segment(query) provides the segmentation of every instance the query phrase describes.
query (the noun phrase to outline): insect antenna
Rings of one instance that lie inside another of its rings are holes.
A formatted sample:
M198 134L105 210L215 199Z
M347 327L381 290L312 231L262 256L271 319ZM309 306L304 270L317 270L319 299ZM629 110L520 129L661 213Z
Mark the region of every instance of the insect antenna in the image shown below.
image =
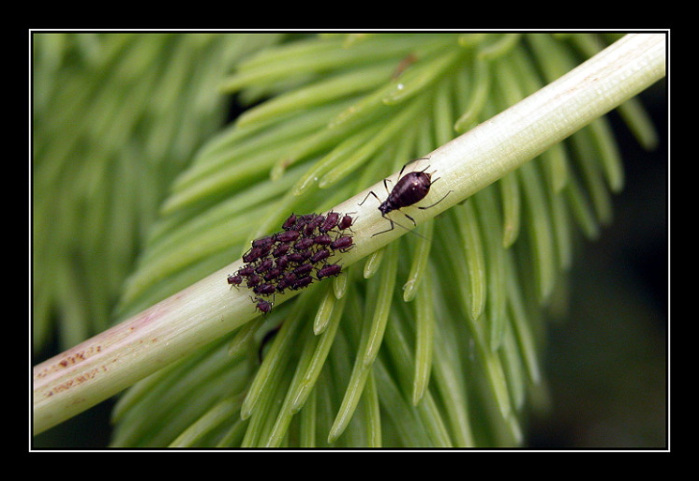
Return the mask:
M418 206L418 208L423 210L426 209L430 208L438 204L446 198L452 191L453 190L449 190L441 199L434 203L430 205L426 206Z
M422 238L423 239L427 240L427 238L423 235L419 233L414 230L407 227L391 219L388 219L392 226L391 228L386 230L375 233L371 236L373 237L380 234L388 232L392 230L393 230L393 224L397 225L402 228L406 230L407 232Z

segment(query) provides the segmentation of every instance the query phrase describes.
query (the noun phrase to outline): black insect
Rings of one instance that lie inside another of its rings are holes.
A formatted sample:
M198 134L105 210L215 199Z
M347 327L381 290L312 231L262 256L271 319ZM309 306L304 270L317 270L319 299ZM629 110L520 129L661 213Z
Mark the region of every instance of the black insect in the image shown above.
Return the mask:
M402 175L407 163L401 170L398 177L398 181L393 189L389 192L387 184L388 179L384 179L383 183L388 193L386 200L382 202L374 192L370 191L365 198L359 205L362 205L371 194L381 203L378 208L385 219L389 221L391 226L389 229L373 234L373 236L393 230L396 224L401 225L386 216L389 212L413 205L425 198L429 192L431 187L439 178L432 180L433 173L427 173L428 166L421 171L412 171L403 176ZM433 204L426 206L418 206L419 209L427 209L441 202L452 191L448 191L446 195ZM417 225L412 216L402 212L414 225Z
M237 286L237 285L241 284L242 280L242 276L238 274L234 274L236 275L228 275L227 280L228 284Z

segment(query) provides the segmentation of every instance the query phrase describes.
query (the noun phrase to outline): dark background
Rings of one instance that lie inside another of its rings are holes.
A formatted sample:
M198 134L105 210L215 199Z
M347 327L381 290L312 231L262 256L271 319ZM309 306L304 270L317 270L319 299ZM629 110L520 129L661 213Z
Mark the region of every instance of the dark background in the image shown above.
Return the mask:
M551 392L551 412L545 416L537 416L529 430L530 446L540 448L668 448L668 331L669 261L668 242L669 184L667 94L664 80L641 94L641 100L653 119L659 138L658 148L650 152L643 150L614 111L610 115L625 167L626 180L624 191L614 197L614 219L611 225L603 229L599 240L582 244L580 254L570 275L570 302L566 320L551 323L549 344L545 367Z

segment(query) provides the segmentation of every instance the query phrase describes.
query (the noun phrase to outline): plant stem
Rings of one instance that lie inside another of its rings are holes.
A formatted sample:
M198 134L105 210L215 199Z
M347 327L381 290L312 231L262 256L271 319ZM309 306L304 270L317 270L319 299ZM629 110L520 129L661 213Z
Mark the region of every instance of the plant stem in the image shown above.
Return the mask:
M665 34L629 34L575 69L524 100L436 150L414 166L421 169L427 166L441 179L431 190L428 199L439 199L451 191L441 203L423 211L412 207L405 210L420 223L461 202L646 88L665 75L666 51ZM225 277L241 266L241 259L137 315L55 357L34 367L34 434L45 430L121 391L139 380L252 319L257 314L246 290L231 289ZM367 194L368 189L332 209L341 212L354 212L357 220L353 226L355 247L341 257L341 265L348 266L406 233L401 227L374 237L374 233L385 230L389 223L381 217L374 198L358 206ZM380 181L371 188L379 195L386 193ZM276 297L279 304L292 294ZM395 186L397 173L390 178Z
M137 381L228 332L251 320L257 314L246 293L238 292L226 283L227 274L240 267L240 259L234 266L217 272L129 319L34 367L34 434L38 433L73 416L130 386Z

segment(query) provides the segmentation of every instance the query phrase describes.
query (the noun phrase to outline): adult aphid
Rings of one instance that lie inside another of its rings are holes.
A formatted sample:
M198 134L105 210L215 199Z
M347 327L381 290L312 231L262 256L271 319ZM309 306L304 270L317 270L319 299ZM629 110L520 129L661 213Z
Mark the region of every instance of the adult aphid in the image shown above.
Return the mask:
M363 201L359 204L361 206L371 194L381 203L378 208L384 218L390 222L391 227L386 230L373 234L373 236L393 230L396 224L404 228L406 228L386 216L389 212L413 205L425 198L429 192L431 187L439 178L432 180L433 173L427 173L428 166L421 171L412 171L403 176L402 175L407 163L401 170L398 177L398 181L395 186L390 192L388 189L386 178L383 182L388 195L385 201L381 202L377 195L372 191L369 192ZM442 201L452 191L448 191L446 195L436 202L428 206L418 206L418 208L423 210L432 207ZM417 225L414 218L404 212L402 212L415 226Z

